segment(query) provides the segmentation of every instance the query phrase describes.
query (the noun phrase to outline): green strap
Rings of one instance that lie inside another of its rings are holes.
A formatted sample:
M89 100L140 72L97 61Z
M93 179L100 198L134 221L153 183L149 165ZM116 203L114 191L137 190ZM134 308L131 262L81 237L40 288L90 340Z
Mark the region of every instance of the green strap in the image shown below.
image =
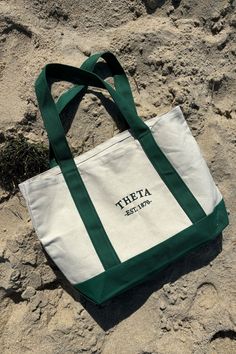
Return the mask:
M137 116L137 113L132 93L128 79L122 67L116 57L111 52L102 52L96 53L85 60L85 62L81 65L81 69L88 71L93 72L97 63L97 61L101 58L105 60L111 72L114 82L115 89L119 94L125 98L127 102L131 107ZM82 86L76 85L61 95L57 102L57 108L59 113L66 107L69 102L81 92Z
M110 52L101 52L95 54L91 56L81 65L81 69L93 72L97 63L100 58L104 59L109 67L114 80L114 85L117 92L125 98L127 102L133 110L137 116L137 113L131 89L129 83L128 79L122 67L116 57ZM79 85L75 85L60 96L56 104L59 115L60 115L67 105L75 98L80 98L79 103L83 96L83 95L87 88L86 86ZM57 163L50 143L49 148L49 159L50 167L56 167ZM63 121L61 118L63 126L64 126ZM124 123L124 120L121 122Z
M67 122L65 118L67 117L61 113L70 102L71 104L73 100L76 99L78 105L81 101L83 97L87 90L87 87L83 85L76 85L71 89L76 88L77 90L76 94L72 92L72 96L68 95L70 89L64 94L60 97L56 104L58 112L59 115L64 129L65 134L67 133L70 127L67 123ZM49 164L50 168L57 166L58 164L56 160L54 152L50 142L49 143ZM66 93L65 102L62 96L64 96ZM71 119L70 124L71 126L72 121ZM62 98L61 100L59 99Z

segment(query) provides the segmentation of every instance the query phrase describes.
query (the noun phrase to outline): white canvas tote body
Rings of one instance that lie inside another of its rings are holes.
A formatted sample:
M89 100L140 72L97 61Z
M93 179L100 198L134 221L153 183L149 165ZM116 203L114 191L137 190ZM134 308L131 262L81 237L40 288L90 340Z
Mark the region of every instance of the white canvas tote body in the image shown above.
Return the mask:
M144 123L137 115L127 77L115 57L109 52L95 54L85 62L82 70L58 64L50 64L45 67L36 83L36 91L40 108L51 146L52 160L58 164L47 171L20 184L20 189L27 203L34 227L43 247L66 277L82 294L95 303L102 303L161 270L171 262L195 247L217 236L228 225L228 219L222 196L214 182L204 159L179 107L174 108L166 114L148 120ZM59 113L72 98L83 90L86 84L107 89L118 106L129 128L91 150L73 159L68 146ZM49 77L73 82L77 85L62 97L55 105L50 92ZM96 62L100 57L104 58L111 67L115 83L115 89L92 72Z

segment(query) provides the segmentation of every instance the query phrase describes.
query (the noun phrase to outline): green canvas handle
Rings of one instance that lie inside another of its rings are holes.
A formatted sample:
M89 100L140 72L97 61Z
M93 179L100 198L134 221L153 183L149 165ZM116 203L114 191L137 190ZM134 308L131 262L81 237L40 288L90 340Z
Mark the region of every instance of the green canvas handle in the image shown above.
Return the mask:
M107 51L105 52L100 52L90 56L81 66L80 68L88 71L93 72L97 63L100 58L104 59L111 72L114 82L115 89L120 95L124 97L133 110L136 115L137 113L132 93L128 79L121 65L115 56L111 52ZM73 98L79 94L84 86L76 85L61 95L56 104L59 114L66 106Z
M128 126L135 138L140 139L142 135L149 132L149 128L138 116L134 111L133 107L127 104L125 98L118 94L114 88L95 74L84 70L73 67L60 64L47 64L37 79L35 87L39 105L50 142L52 145L55 156L58 163L72 158L72 156L68 145L66 141L65 134L58 112L50 91L51 82L59 80L64 81L69 81L76 84L103 88L107 89L110 94L117 105Z
M132 93L128 79L122 67L116 57L109 51L97 53L91 56L81 65L81 69L93 72L97 63L100 58L104 59L111 72L112 76L114 80L114 85L116 90L120 95L126 99L127 103L137 116L137 113ZM81 97L81 100L84 94L87 87L82 85L75 85L60 96L56 104L59 115L65 108L75 97ZM49 159L50 167L53 167L57 165L53 150L50 143L49 148ZM62 125L64 126L63 121L62 119Z

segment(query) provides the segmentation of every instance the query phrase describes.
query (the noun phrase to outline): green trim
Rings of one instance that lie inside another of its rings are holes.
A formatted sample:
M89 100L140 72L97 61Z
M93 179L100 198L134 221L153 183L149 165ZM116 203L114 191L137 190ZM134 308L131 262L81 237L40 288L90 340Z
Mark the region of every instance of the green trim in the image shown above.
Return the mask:
M223 200L221 200L212 213L188 228L165 241L142 253L88 280L74 286L79 292L94 303L101 304L115 296L140 283L159 272L171 263L203 243L216 238L229 223L227 212Z

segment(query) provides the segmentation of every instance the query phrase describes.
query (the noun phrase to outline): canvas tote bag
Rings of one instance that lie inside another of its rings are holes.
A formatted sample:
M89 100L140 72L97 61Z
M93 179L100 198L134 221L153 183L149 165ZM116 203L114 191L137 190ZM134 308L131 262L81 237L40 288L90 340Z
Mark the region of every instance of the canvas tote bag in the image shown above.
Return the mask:
M37 79L35 87L39 106L50 144L51 169L23 182L19 186L27 204L35 230L44 248L72 285L82 294L93 302L100 304L118 294L150 277L184 254L201 244L215 238L228 224L228 218L222 196L214 182L204 159L179 107L174 108L166 114L144 121L138 116L128 81L123 69L113 54L109 52L94 54L79 68L58 64L47 64ZM127 129L89 151L73 158L65 136L65 122L61 121L60 114L73 98L79 95L83 95L90 86L105 89L109 92L120 111L122 120L126 123ZM96 63L99 58L103 58L107 63L114 79L114 87L93 72ZM76 84L55 103L50 92L52 83L61 80Z

